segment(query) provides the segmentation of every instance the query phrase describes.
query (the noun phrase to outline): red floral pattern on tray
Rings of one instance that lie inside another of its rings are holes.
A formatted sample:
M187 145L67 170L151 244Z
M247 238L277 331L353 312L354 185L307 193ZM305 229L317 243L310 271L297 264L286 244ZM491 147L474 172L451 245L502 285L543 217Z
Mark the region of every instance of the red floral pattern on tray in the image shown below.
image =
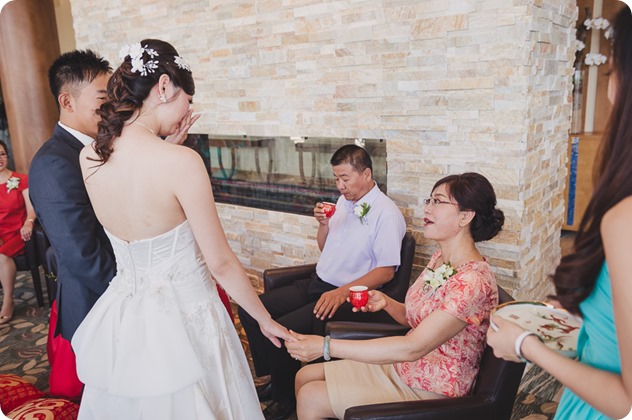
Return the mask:
M468 324L464 330L424 357L416 361L395 364L396 371L408 386L452 397L465 395L469 393L473 384L485 346L485 336L489 323L490 312L498 303L498 295L495 277L487 262L472 262L460 268L457 274L449 278L445 284L434 290L422 280L426 269L410 288L406 296L407 318L410 325L414 328L433 311L442 310L464 321ZM441 251L436 251L427 266L434 268Z

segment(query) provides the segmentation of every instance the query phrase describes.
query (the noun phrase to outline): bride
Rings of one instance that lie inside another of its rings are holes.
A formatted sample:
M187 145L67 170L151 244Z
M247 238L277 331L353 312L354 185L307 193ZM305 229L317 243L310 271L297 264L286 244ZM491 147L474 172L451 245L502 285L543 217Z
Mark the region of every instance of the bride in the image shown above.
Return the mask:
M117 262L117 274L74 335L72 344L77 356L78 376L85 385L79 419L254 419L262 416L249 368L238 337L217 293L213 278L258 321L262 331L275 345L280 346L279 338L292 340L287 331L273 320L258 299L243 268L229 247L219 220L207 171L199 155L191 149L162 141L160 137L175 132L188 113L194 92L194 82L188 65L171 45L159 40L148 39L122 50L123 62L110 78L106 101L98 112L101 118L96 142L82 151L80 161L87 190L96 214L112 242Z

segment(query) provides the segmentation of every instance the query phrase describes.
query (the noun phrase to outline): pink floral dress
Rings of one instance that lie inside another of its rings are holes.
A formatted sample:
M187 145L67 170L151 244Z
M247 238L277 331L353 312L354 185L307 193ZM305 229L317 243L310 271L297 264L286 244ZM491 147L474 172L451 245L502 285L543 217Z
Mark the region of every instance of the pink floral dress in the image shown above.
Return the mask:
M402 381L411 387L452 397L467 395L470 391L475 379L485 346L485 337L489 322L490 311L498 304L498 295L495 277L487 261L469 263L459 268L457 274L452 276L441 286L434 290L424 282L424 275L428 270L424 271L410 288L405 300L408 322L414 330L422 320L436 310L442 310L467 323L466 328L433 351L417 361L396 363L395 368ZM440 255L440 251L436 251L427 266L434 269Z

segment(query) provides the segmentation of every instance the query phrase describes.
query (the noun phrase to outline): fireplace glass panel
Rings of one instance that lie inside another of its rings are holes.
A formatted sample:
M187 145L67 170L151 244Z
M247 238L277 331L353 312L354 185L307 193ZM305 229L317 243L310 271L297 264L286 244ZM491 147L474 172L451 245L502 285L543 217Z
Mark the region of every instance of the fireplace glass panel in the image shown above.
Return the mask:
M336 201L339 196L329 161L334 152L343 145L356 143L362 145L370 153L373 164L373 176L382 191L387 192L386 175L386 147L384 139L362 139L344 138L225 136L198 134L190 134L185 144L193 148L202 156L211 180L214 196L217 202L312 216L315 203L322 201Z

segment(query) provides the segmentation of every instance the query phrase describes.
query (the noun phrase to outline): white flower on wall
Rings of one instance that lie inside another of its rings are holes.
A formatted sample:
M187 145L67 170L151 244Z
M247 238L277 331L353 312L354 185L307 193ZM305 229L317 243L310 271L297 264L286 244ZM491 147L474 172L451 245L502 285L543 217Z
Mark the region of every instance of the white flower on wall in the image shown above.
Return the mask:
M609 21L602 17L592 18L591 13L589 8L585 8L586 18L583 23L578 25L576 34L577 38L575 41L575 69L582 63L589 66L598 66L605 63L608 59L604 55L597 53L584 53L586 46L588 32L592 30L605 31L604 36L609 39L611 30Z
M586 65L590 66L595 65L599 66L599 65L603 64L607 61L607 57L605 55L597 53L588 53L586 56L584 61Z
M604 18L600 17L593 19L585 19L584 24L588 30L595 29L603 30L609 27L610 25L608 20Z

